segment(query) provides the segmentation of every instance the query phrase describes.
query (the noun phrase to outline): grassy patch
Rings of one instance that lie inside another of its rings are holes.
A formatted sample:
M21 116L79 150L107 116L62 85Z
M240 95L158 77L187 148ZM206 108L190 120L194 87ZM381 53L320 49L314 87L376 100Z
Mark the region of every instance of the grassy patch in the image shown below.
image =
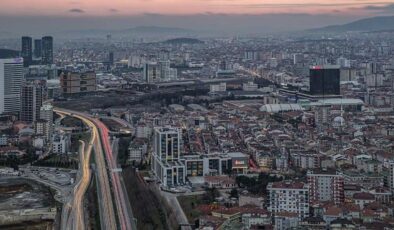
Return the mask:
M177 229L178 227L175 218L174 213L172 213L171 208L167 206L161 198L158 193L140 179L138 175L133 168L129 167L123 171L123 175L127 192L133 212L134 216L137 220L137 229L142 230L164 230Z
M188 219L189 223L194 223L195 220L200 217L202 213L198 210L195 208L199 205L203 203L202 200L203 196L201 195L192 195L190 196L181 196L177 197L178 201L180 204L185 214Z
M61 125L68 127L83 127L83 125L84 125L82 121L77 118L72 117L68 116L63 119L62 118Z
M71 135L71 141L70 152L78 152L79 150L80 143L79 140L81 140L85 142L85 146L89 143L91 135L89 132L85 132L87 133L83 133L75 134Z
M150 175L149 171L145 170L140 170L139 173L142 177L149 177Z
M101 229L100 218L99 209L98 198L96 190L96 179L93 175L91 183L87 192L87 196L89 217L89 223L90 229L97 229L97 230Z

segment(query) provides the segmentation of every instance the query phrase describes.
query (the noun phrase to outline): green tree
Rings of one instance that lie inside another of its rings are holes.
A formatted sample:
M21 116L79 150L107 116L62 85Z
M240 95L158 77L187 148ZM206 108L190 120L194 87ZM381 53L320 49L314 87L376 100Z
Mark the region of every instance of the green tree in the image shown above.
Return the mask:
M234 188L230 191L230 197L233 198L237 198L238 200L239 197L238 190Z

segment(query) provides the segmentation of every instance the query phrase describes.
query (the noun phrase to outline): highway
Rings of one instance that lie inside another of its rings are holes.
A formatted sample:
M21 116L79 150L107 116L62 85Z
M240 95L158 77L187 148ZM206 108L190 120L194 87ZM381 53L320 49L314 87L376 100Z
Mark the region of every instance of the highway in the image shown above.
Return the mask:
M121 230L137 230L124 187L123 181L119 175L117 168L117 161L113 154L110 141L109 130L100 120L93 118L89 115L83 113L67 110L59 109L55 109L55 112L62 113L66 115L75 117L81 120L91 128L93 140L92 144L95 155L95 160L98 174L97 176L100 188L98 192L99 196L100 216L102 229L118 229L117 224L118 223ZM76 213L76 216L82 216L83 208L80 209L73 207ZM82 198L84 193L82 192L77 194ZM112 203L114 199L115 205ZM83 223L83 220L78 221Z
M92 148L95 137L92 136L87 149L85 149L85 143L80 140L81 144L80 164L82 171L82 176L80 180L77 188L74 194L73 207L75 221L74 219L74 223L75 229L81 230L85 229L84 217L83 206L83 199L89 185L90 184L91 172L89 168L90 156L91 156ZM92 132L93 136L96 134Z
M110 119L118 123L124 127L125 128L133 129L131 128L133 128L131 124L124 120L120 118L112 116L101 116L101 118L106 119Z
M84 114L72 111L55 108L54 112L77 118L83 121L91 130L91 139L87 148L84 152L84 160L81 164L83 171L80 183L75 191L75 195L74 202L72 202L72 210L71 212L75 218L72 219L74 224L68 223L67 229L85 229L84 219L84 215L82 203L87 187L90 182L89 157L92 149L94 149L96 168L97 172L98 192L100 213L100 217L102 229L117 229L117 224L112 197L109 177L105 162L100 133L92 118Z
M108 166L111 171L112 186L119 220L120 227L122 230L137 229L130 209L127 203L128 202L126 199L127 195L119 175L119 172L114 170L118 168L117 161L113 154L112 149L110 142L109 131L107 127L99 120L95 119L95 123L100 131L101 138L103 147L106 155Z

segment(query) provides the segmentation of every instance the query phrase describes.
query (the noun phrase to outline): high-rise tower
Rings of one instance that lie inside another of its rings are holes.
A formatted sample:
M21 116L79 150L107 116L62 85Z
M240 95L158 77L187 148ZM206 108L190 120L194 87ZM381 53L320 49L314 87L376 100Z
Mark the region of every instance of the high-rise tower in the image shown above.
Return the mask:
M27 36L23 36L22 39L21 56L23 58L24 62L24 67L27 67L32 64L33 51L32 48L32 38Z
M42 38L42 64L49 65L49 64L53 64L53 37L49 36L46 36Z

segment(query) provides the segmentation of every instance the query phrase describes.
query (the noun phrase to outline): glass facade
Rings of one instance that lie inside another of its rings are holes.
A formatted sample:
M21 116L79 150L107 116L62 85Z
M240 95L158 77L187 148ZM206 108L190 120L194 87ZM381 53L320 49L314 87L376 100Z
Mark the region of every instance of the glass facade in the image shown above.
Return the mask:
M341 69L337 68L314 67L310 69L310 94L313 95L340 95L340 70Z

